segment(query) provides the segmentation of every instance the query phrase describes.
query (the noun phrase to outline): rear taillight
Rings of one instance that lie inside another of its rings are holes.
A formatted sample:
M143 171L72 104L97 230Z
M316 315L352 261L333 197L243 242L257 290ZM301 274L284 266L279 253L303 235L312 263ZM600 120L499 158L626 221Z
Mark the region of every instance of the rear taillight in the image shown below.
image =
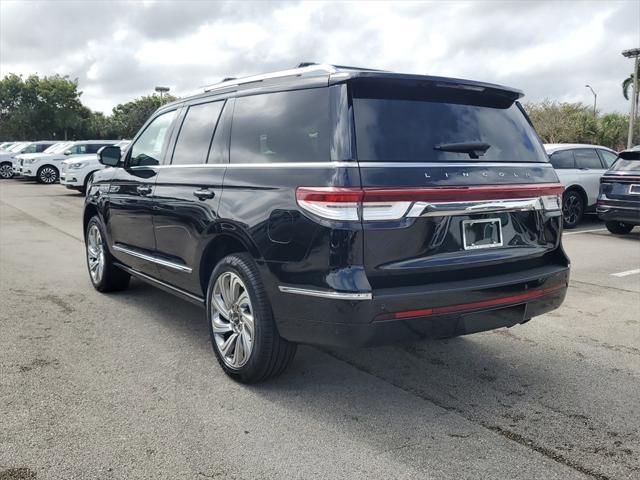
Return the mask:
M560 184L527 184L507 186L499 185L464 187L403 188L351 188L329 187L299 187L296 191L296 199L299 206L308 212L325 219L341 221L373 221L396 220L407 217L458 215L492 212L527 210L559 211L561 207L561 198L564 187Z

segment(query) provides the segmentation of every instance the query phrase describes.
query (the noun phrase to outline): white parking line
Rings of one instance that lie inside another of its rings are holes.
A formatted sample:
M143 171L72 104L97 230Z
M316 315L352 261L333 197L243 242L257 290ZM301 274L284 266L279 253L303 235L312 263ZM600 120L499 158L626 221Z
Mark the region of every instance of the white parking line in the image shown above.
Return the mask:
M573 235L577 234L594 232L605 231L608 229L604 228L600 228L598 229L583 230L577 231L564 233L563 235Z
M613 273L610 275L617 277L625 277L631 275L640 273L640 269L631 269L633 270L622 271L624 272Z

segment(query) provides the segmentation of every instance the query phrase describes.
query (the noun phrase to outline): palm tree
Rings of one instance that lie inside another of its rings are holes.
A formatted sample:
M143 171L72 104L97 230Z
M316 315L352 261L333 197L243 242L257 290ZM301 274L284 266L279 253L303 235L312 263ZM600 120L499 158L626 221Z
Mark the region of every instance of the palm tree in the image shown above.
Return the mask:
M640 65L635 73L631 73L622 83L622 92L625 99L629 101L630 97L629 91L632 87L634 82L634 75L640 75ZM636 92L634 101L635 105L635 116L639 115L638 108L638 103L640 95L640 92ZM638 63L635 64L638 65Z

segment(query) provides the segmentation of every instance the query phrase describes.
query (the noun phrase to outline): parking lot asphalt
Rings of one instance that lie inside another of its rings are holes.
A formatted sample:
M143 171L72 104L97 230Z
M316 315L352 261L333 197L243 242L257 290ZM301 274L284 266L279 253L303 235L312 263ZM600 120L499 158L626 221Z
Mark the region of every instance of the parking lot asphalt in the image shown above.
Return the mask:
M203 310L135 280L127 292L103 295L92 289L85 266L81 219L83 197L58 185L44 186L20 180L0 182L0 479L37 478L93 479L178 478L262 479L273 478L531 479L640 479L640 272L640 227L626 237L611 236L596 219L564 234L564 245L572 261L572 278L567 300L560 309L520 326L455 339L367 349L335 350L301 347L291 370L273 382L252 386L238 385L225 376L213 357Z

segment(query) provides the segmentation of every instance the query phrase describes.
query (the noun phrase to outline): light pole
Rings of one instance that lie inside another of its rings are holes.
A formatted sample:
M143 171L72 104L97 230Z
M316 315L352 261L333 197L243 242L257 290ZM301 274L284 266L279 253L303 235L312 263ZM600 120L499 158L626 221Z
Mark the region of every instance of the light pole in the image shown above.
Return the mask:
M639 66L640 48L636 48L623 51L622 55L627 58L634 58L633 83L633 87L631 99L631 104L627 148L632 148L633 138L634 124L636 113L636 108L638 92L638 74Z
M596 111L597 95L595 91L593 89L588 83L585 87L590 89L594 97L593 112L594 116L596 116Z
M155 89L156 92L160 93L160 97L163 98L164 93L166 93L170 91L170 88L168 87L156 86Z

